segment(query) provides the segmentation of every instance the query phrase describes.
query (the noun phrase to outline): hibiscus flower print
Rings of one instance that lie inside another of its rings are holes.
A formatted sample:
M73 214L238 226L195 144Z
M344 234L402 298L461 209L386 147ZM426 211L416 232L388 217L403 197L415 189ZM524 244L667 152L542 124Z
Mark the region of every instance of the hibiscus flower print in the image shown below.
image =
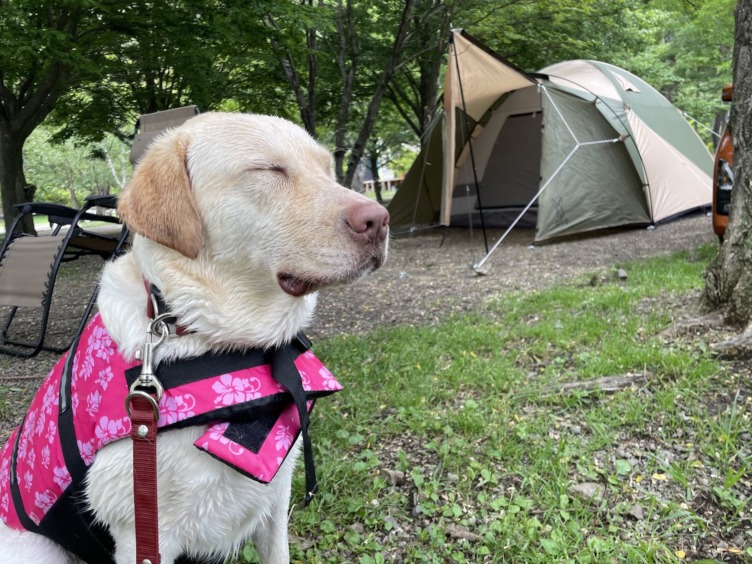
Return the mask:
M223 374L218 381L211 386L213 390L217 395L213 403L220 405L231 405L255 399L261 396L259 392L262 383L256 378L238 378L234 377L230 374Z
M274 438L275 442L275 446L277 451L288 451L293 441L293 437L288 426L282 425L278 425Z
M191 410L195 407L196 400L192 394L175 396L163 396L159 406L160 418L158 422L158 426L166 426L193 416L196 414Z
M57 499L53 492L49 490L44 491L46 492L35 492L35 503L36 507L40 508L46 514L52 506Z
M33 479L34 477L31 471L27 470L24 474L23 478L23 482L25 487L27 491L31 491L32 485L33 487Z
M26 420L24 424L24 428L22 436L27 439L30 438L31 433L32 434L36 424L36 420L37 414L36 410L33 410L28 413Z
M34 511L30 511L28 517L38 526L41 520L41 516L36 513L38 512Z
M330 390L339 390L340 386L332 374L326 368L322 367L319 372L322 379L323 387Z
M300 370L301 383L304 390L310 390L311 388L310 377L306 371L302 370Z
M86 411L92 418L97 414L102 397L99 391L96 390L87 396L87 404Z
M54 387L50 386L46 389L43 401L43 410L45 414L50 415L53 410L53 406L57 406L59 403L59 398Z
M230 423L225 422L212 425L208 430L208 440L201 447L208 450L211 442L218 443L223 446L232 454L238 456L242 456L246 451L246 449L223 435Z
M95 458L95 450L93 445L93 441L83 442L79 440L77 442L80 454L82 459L87 466L91 465Z
M221 443L226 444L230 441L223 436L225 431L229 425L229 423L225 422L223 423L219 423L212 426L208 429L209 433L209 439L213 441L218 441Z
M106 359L113 354L112 345L112 341L106 330L101 326L95 326L88 340L88 352L87 356L91 357L94 356L101 359Z
M23 436L21 440L19 443L18 452L17 454L18 460L24 460L26 457L28 445L28 441L23 439Z
M0 509L2 512L3 516L7 516L9 505L9 494L5 493L0 501Z
M108 365L105 369L99 372L97 383L102 389L106 390L110 382L114 376L111 366Z
M100 418L95 429L95 434L99 442L99 448L117 439L127 435L130 431L130 421L128 418L116 419L111 419L106 416Z
M89 350L86 354L83 355L83 359L80 363L76 362L72 384L75 387L77 379L80 377L84 380L88 380L92 373L94 368L94 359ZM76 354L76 359L78 359L80 355Z
M55 467L53 471L53 479L55 483L59 486L61 490L65 491L70 484L72 480L68 471L66 467Z
M56 435L56 424L54 420L50 420L48 424L47 438L49 443L51 444L54 440Z
M46 416L43 410L40 414L38 419L36 423L35 433L37 436L41 436L45 430L46 424Z
M50 462L50 449L49 445L46 445L42 448L41 453L41 461L42 465L46 468L49 468Z

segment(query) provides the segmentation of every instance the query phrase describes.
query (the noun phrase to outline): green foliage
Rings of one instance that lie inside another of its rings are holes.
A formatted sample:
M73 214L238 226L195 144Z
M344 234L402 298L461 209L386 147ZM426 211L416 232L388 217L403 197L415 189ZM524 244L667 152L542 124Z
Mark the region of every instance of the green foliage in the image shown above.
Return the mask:
M477 23L477 32L474 27L468 27L468 32L483 39L518 66L529 71L534 71L559 61L574 59L588 59L605 60L610 59L613 53L629 49L636 44L634 36L638 31L632 12L639 9L639 3L633 0L565 0L557 2L536 1L513 3L503 9L496 9L492 16Z
M94 72L102 57L97 51L113 39L100 28L98 35L86 33L93 30L102 14L107 11L107 2L60 0L40 3L33 0L16 0L0 3L0 35L3 39L0 51L0 65L3 85L11 92L30 95L39 87L50 87L43 84L50 70L66 79ZM82 35L89 35L86 41L82 41Z
M137 114L193 103L203 111L218 109L271 113L300 121L331 148L340 147L339 158L355 143L381 74L388 60L405 3L396 0L302 1L272 0L250 3L239 0L158 2L143 0L127 3L69 0L42 3L18 0L0 4L0 66L4 85L21 100L30 99L45 79L57 84L50 99L24 127L30 132L51 108L56 140L85 139L101 142L110 133L127 140ZM636 73L662 92L679 107L708 126L727 109L719 100L720 88L731 80L734 0L582 0L501 2L482 0L424 0L415 4L404 49L399 56L397 76L391 81L368 149L383 161L398 159L403 144L414 144L438 105L450 27L462 27L522 68L532 71L565 59L588 58L614 63Z
M631 29L638 40L637 49L615 53L614 62L636 74L655 87L678 107L709 127L717 114L724 114L729 108L721 102L720 95L722 87L731 82L735 0L708 0L698 3L676 1L653 1L643 8L632 12L636 24Z
M24 148L25 154L24 158L27 181L37 187L35 199L39 201L53 202L76 207L87 197L96 194L115 194L123 188L130 173L128 158L129 146L113 136L109 136L99 143L82 144L71 139L61 142L51 142L54 136L48 128L40 127L30 137Z
M141 0L130 4L105 23L119 33L117 41L110 45L109 54L102 68L102 75L65 95L56 109L55 120L61 128L56 137L64 139L74 135L100 141L106 131L123 137L129 134L138 115L195 103L203 111L210 111L231 100L242 101L248 96L257 99L258 111L268 111L270 107L263 102L267 97L274 101L274 96L261 96L269 80L249 79L247 75L250 71L260 78L263 71L255 61L255 53L265 44L260 19L260 8L230 0L223 2L178 1L162 2Z

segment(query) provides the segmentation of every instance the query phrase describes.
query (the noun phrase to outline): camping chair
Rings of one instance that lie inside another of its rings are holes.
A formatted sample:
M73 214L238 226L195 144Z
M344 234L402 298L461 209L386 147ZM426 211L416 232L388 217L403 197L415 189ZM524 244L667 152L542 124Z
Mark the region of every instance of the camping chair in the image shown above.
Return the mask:
M113 196L94 196L87 199L81 209L50 203L28 203L17 205L18 213L0 249L0 305L9 306L0 335L0 353L26 357L33 357L42 350L61 352L67 349L70 343L53 346L45 343L45 339L56 279L62 263L72 261L87 255L95 255L108 259L119 254L129 234L116 216L99 214L90 210L94 207L114 209L116 200ZM47 217L51 229L38 234L28 233L18 229L22 224L23 218L30 215ZM94 304L93 297L86 306L84 317L88 316ZM84 227L84 222L95 221L101 225ZM17 316L21 307L27 315ZM41 309L35 316L31 309ZM71 332L71 342L76 333ZM106 227L116 225L115 230Z
M131 164L135 165L143 154L150 143L156 139L166 129L176 127L180 125L188 119L200 113L198 107L194 105L191 105L182 107L148 114L141 115L136 122L133 142L129 156Z

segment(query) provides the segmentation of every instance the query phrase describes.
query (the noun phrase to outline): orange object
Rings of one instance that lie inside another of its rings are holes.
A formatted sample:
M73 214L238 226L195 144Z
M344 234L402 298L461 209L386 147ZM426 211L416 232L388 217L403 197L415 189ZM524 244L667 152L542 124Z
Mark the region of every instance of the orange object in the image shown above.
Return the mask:
M733 172L733 147L730 128L727 122L717 147L714 162L713 187L713 201L712 216L713 230L722 243L728 222L731 203L731 195L734 177ZM725 86L722 92L722 101L731 102L733 94L733 85Z

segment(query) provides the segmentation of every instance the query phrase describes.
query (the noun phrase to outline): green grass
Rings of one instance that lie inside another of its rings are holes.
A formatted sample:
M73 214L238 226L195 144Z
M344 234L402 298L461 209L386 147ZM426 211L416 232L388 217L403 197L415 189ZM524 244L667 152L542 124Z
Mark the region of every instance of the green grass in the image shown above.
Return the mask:
M397 553L407 562L668 562L705 554L700 547L741 535L750 547L749 521L750 459L743 446L749 430L750 403L738 400L709 412L709 400L740 384L697 342L664 343L658 334L671 323L671 313L653 305L670 303L702 285L702 272L714 250L710 248L626 266L630 279L592 287L583 280L544 291L506 295L486 303L479 314L450 318L438 327L380 329L365 337L340 337L317 343L314 349L346 386L344 391L318 403L312 428L321 492L309 508L295 507L290 522L293 562L387 562ZM645 374L648 383L613 394L595 391L551 392L557 384L629 373ZM603 501L584 499L570 492L571 485L593 481L605 488ZM390 485L385 471L405 473L405 484ZM292 502L302 499L303 475L297 472ZM256 561L252 549L247 548L239 562ZM643 513L639 519L629 514L636 505ZM457 530L472 533L464 540ZM667 461L664 449L674 455Z

